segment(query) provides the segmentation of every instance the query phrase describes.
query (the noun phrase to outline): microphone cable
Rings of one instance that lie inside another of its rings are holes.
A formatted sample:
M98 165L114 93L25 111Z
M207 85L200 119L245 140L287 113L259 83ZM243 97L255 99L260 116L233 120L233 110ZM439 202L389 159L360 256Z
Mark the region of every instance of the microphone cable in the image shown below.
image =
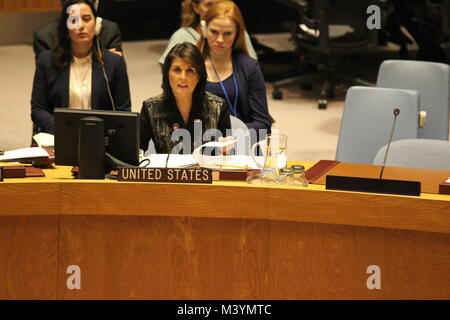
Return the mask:
M105 69L103 55L101 51L99 39L97 34L96 38L97 46L97 48L100 60L104 78L106 83L108 93L111 103L113 111L116 111L116 109L114 101L112 96L111 91L109 84L109 80Z

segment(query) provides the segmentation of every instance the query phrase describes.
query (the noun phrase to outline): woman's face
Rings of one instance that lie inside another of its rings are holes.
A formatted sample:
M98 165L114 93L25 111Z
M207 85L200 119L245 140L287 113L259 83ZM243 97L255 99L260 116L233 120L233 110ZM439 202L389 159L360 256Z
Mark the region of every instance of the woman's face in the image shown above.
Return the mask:
M197 4L194 2L192 2L192 7L194 11L195 12L199 15L201 20L204 20L204 18L210 7L221 0L199 0L201 1Z
M223 19L215 19L211 20L207 26L207 39L210 50L214 55L220 56L227 55L231 55L232 49L236 36L237 30L236 25L233 21L228 18Z
M194 66L188 61L184 59L176 56L173 60L169 70L169 80L172 91L175 97L180 97L192 95L194 91L199 80L199 76Z
M92 43L93 38L95 34L95 19L93 13L91 9L86 3L80 3L70 6L70 10L68 22L69 32L69 36L71 40L72 44L88 44ZM78 24L75 22L79 21ZM79 18L77 17L79 14Z

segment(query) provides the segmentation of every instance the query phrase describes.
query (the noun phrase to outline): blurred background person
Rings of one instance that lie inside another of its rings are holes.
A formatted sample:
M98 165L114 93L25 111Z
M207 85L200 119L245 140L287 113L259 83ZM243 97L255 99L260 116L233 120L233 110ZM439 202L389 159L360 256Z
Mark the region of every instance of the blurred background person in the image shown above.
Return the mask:
M437 4L441 1L417 0L411 0L407 1L397 0L392 0L395 7L395 12L400 22L406 29L416 42L419 48L417 55L417 60L430 61L435 62L448 63L448 57L441 45L446 39L444 34L442 31L442 12L435 12L433 3Z
M218 2L224 0L185 0L182 2L181 27L173 33L165 50L158 61L160 65L162 65L168 53L175 44L183 42L188 42L196 44L201 35L201 28L200 21L205 19L205 16L211 6ZM248 53L253 59L257 59L257 55L253 47L247 32L244 35Z

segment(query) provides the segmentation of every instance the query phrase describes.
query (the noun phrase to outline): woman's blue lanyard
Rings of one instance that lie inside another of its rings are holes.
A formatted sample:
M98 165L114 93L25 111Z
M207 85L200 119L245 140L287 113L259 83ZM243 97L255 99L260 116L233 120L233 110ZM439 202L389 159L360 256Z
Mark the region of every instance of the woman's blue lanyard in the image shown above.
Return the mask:
M224 94L227 102L231 110L233 116L237 117L237 103L238 95L239 91L236 78L233 72L233 80L235 88L235 95L234 104L232 105L229 97L226 90L214 65L211 59L210 59L212 67L213 67L215 73Z

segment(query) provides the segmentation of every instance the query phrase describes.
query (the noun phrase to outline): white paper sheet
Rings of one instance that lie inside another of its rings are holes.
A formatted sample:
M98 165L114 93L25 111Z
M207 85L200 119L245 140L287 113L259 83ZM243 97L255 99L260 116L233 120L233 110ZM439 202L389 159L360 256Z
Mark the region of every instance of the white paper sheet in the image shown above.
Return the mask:
M54 135L42 132L33 136L34 141L35 140L39 147L47 146L48 147L54 146Z
M187 155L181 154L169 154L168 167L171 168L180 168L189 167L197 164L197 162L194 158L192 154L185 154Z
M151 154L144 157L143 159L149 159L150 161L150 163L146 162L141 165L142 167L155 168L165 168L166 166L166 160L168 155L166 154Z
M166 168L166 164L168 168L180 168L189 167L197 164L194 158L191 154L183 155L185 154L150 154L152 155L145 156L144 159L150 159L150 164L145 165L144 162L145 167L154 168ZM167 160L168 157L168 162Z
M0 156L0 161L11 161L21 159L25 159L42 158L49 157L49 156L48 152L44 149L39 147L32 147L30 148L25 148L8 151L3 152L5 154Z
M225 147L229 145L233 144L237 142L237 140L227 140L229 141L225 141L221 142L217 141L208 142L202 145L201 147Z
M201 151L203 147L224 147L231 144L235 142L235 140L229 140L231 141L219 142L209 142L195 149L193 153L193 157L201 167L209 168L213 169L228 168L250 168L257 169L261 168L252 160L254 159L250 156L244 155L213 156L203 155ZM256 160L262 165L264 161L264 157L255 157Z

